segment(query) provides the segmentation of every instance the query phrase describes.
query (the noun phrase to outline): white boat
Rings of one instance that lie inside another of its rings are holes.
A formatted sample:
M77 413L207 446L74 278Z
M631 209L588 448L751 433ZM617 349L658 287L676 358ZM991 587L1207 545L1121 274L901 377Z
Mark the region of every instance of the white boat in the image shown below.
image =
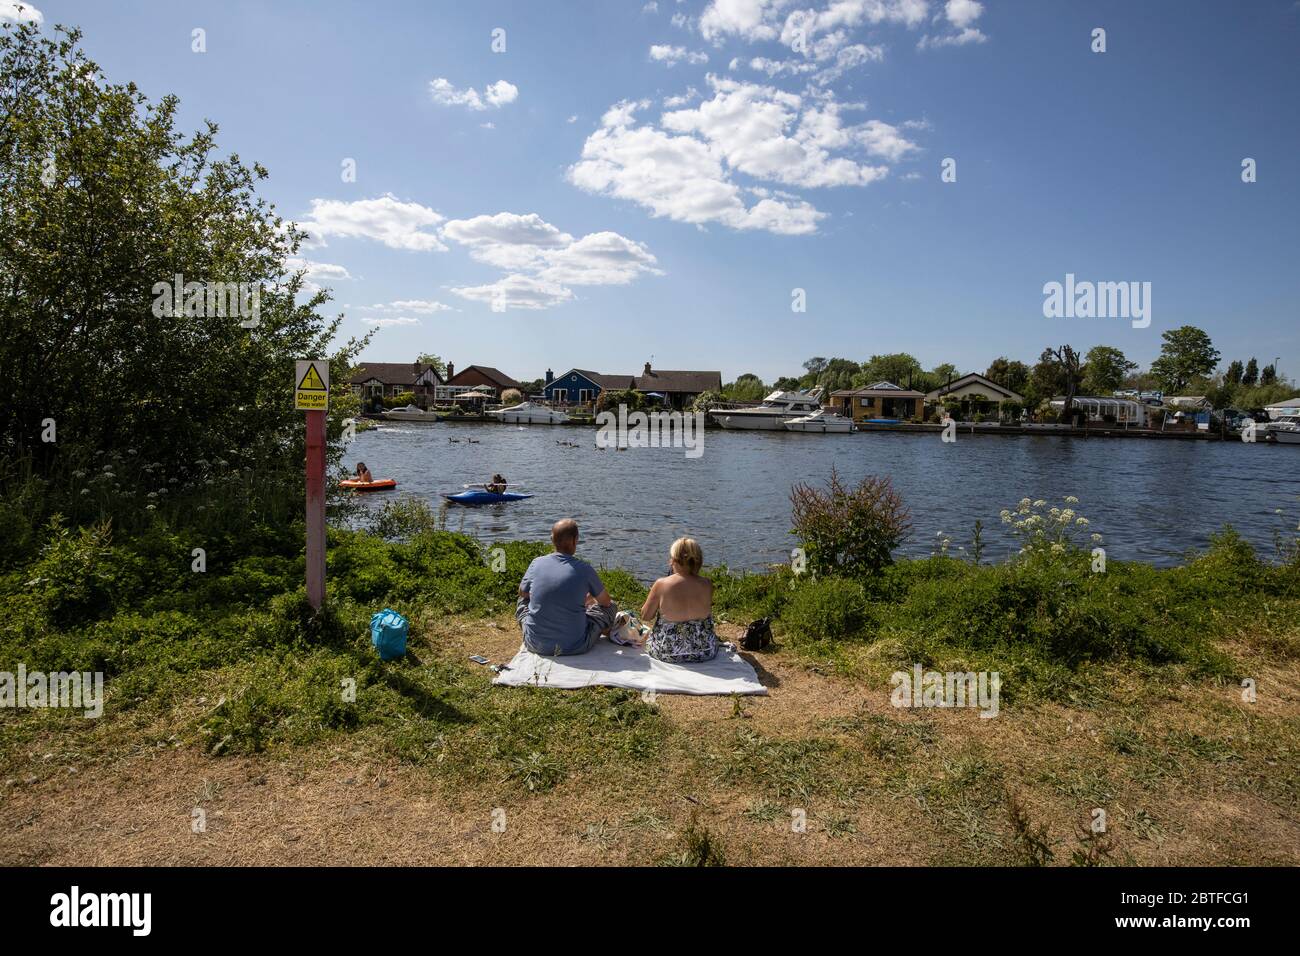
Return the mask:
M785 429L789 431L824 433L850 433L853 429L853 421L835 412L822 410L815 413L788 420L784 424Z
M507 423L516 424L557 424L566 422L570 419L566 413L534 402L526 402L507 408L489 410L487 414Z
M1272 422L1269 432L1276 442L1286 444L1300 444L1300 416L1287 416Z
M431 410L426 410L414 405L409 405L388 410L381 413L383 418L394 421L413 422L424 422L433 423L439 421L439 416Z
M821 411L820 397L821 389L817 388L810 392L775 391L768 395L759 406L738 408L712 408L708 410L709 416L721 427L731 429L783 430L786 423L797 418L813 415Z
M1292 429L1300 425L1300 415L1287 415L1265 422L1256 423L1255 428L1256 440L1266 439L1269 435L1276 437L1279 431Z

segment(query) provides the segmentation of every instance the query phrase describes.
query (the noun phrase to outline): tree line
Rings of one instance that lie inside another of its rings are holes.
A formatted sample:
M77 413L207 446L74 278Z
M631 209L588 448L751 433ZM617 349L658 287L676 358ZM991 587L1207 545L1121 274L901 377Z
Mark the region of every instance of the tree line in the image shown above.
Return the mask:
M1125 390L1160 391L1167 395L1205 395L1215 408L1257 409L1294 396L1295 386L1271 364L1260 367L1257 358L1234 359L1218 372L1221 355L1203 329L1187 325L1162 333L1161 353L1144 371L1118 347L1098 344L1082 355L1069 344L1046 347L1033 364L1006 356L997 357L980 373L993 382L1023 396L1028 410L1041 410L1052 398L1065 397L1067 408L1077 396L1110 396ZM735 402L758 401L773 390L806 390L820 386L827 392L864 387L883 381L924 392L934 391L968 373L948 362L926 369L916 357L908 353L874 355L862 362L840 357L813 357L802 363L803 374L781 377L769 384L753 373L744 373L725 385L720 399Z

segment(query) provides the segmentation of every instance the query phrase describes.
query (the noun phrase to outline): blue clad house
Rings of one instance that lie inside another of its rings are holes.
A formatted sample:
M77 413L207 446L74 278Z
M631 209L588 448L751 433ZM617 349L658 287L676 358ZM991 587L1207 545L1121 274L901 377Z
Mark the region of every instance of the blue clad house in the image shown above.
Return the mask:
M547 402L557 405L592 404L604 390L620 390L634 388L636 384L636 377L632 375L610 375L574 368L553 378L548 371L546 383L543 388L543 393Z

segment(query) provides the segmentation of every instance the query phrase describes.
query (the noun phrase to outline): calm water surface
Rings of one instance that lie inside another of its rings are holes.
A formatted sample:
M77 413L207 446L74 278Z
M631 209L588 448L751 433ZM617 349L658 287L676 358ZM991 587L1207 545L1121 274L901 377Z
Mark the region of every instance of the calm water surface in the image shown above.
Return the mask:
M448 525L485 541L546 538L558 517L575 517L582 528L581 554L597 565L622 566L647 579L662 572L669 543L685 533L700 540L708 563L751 569L787 560L791 546L789 490L795 482L823 483L833 466L851 483L868 474L888 475L912 512L913 534L901 551L913 555L931 554L938 532L967 547L975 519L983 520L988 557L1001 557L1014 551L998 515L1026 496L1059 504L1066 494L1080 498L1077 508L1105 538L1108 557L1176 564L1188 549L1202 548L1226 522L1271 556L1275 529L1300 521L1300 447L1233 442L973 435L945 445L936 434L882 433L827 435L708 430L700 458L687 459L681 448L596 450L594 428L486 424L393 424L360 434L344 455L349 468L364 459L376 477L395 477L398 491L364 496L366 506L376 508L397 496L416 496L441 504L440 495L503 472L514 490L532 492L537 497L514 503L448 510Z

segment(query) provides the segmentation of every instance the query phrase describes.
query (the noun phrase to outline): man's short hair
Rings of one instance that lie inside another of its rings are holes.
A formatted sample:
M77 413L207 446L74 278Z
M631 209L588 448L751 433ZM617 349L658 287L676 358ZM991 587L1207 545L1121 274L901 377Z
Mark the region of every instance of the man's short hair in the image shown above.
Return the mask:
M565 547L575 547L577 542L579 529L577 523L572 519L562 519L553 525L551 533L551 539L554 546L558 549Z

